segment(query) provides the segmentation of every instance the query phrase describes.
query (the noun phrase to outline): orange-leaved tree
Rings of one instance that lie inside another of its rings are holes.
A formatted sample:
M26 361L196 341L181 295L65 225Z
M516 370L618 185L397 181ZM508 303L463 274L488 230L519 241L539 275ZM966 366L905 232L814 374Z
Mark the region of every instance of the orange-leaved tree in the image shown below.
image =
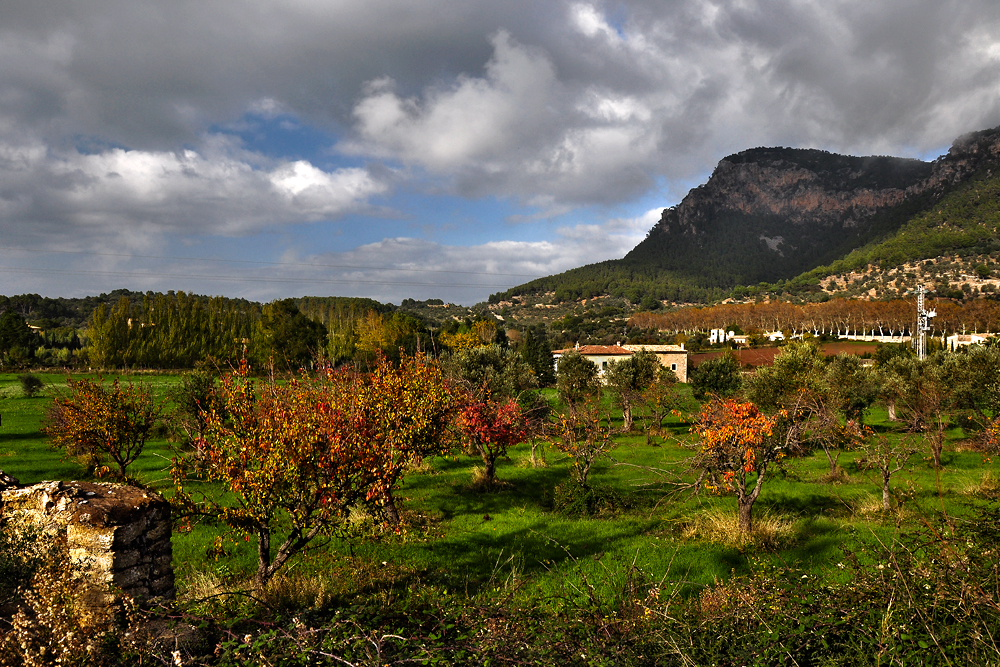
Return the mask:
M781 460L785 454L786 443L782 433L782 423L786 416L781 413L771 416L761 413L753 403L727 399L714 399L703 406L692 429L699 436L698 451L695 457L695 465L706 472L712 489L718 491L721 487L736 494L738 504L738 524L740 531L752 531L752 508L761 491L770 465Z
M394 523L400 521L392 492L412 462L434 454L445 454L451 447L451 440L444 434L456 407L456 401L438 365L416 357L402 356L399 365L393 365L383 354L378 354L374 370L368 376L358 376L351 391L361 422L365 425L364 446L375 454L379 463L379 474L373 479L371 493L380 498L388 519Z
M69 395L58 395L46 414L43 431L51 440L53 445L63 449L69 455L82 458L94 469L98 476L109 475L123 481L127 480L127 468L141 453L160 415L162 405L155 402L149 388L141 384L121 383L117 378L107 387L102 380L68 380ZM117 466L117 471L109 467L109 462Z
M304 376L279 385L272 377L257 386L245 361L236 372L222 379L219 393L227 418L210 412L200 457L176 457L172 471L175 484L174 504L182 514L215 516L238 534L257 541L258 558L256 584L263 587L286 562L318 536L337 534L352 507L382 508L391 503L391 493L412 458L438 450L452 402L438 368L415 359L405 359L398 368L381 356L373 374L324 368L314 377ZM194 496L190 491L192 478L222 483L228 493L223 497ZM271 539L280 531L280 545Z

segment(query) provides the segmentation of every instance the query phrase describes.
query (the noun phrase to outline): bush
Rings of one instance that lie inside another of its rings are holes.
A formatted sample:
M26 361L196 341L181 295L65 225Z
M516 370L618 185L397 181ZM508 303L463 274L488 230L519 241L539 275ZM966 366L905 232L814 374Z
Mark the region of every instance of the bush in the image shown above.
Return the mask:
M594 486L583 487L577 480L570 480L555 487L553 491L553 508L556 513L572 517L583 517L615 514L628 508L629 504L625 498L615 490L608 487Z
M21 385L22 393L25 398L32 398L38 395L41 391L43 387L43 383L41 379L32 374L29 373L18 376Z

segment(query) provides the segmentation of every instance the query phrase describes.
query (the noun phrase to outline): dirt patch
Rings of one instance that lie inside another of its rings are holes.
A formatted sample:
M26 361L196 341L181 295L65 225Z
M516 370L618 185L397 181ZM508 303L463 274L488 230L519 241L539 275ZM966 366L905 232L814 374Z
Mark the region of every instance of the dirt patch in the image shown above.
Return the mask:
M778 347L763 347L759 348L740 349L733 351L741 365L752 368L773 364L774 357L784 348ZM877 348L876 343L848 341L825 343L820 346L824 356L835 356L842 353L860 356L866 353L874 354ZM720 357L726 350L715 350L710 352L698 353L689 355L689 363L691 368L695 368L703 362Z

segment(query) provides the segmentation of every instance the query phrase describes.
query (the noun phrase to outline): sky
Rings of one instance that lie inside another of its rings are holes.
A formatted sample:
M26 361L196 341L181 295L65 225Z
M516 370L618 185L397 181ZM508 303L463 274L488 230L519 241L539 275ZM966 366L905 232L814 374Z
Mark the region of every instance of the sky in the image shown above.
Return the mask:
M365 296L385 302L434 298L469 305L536 277L625 255L688 190L705 181L721 157L760 145L817 148L844 153L936 158L962 133L1000 125L1000 4L993 0L628 0L613 2L492 0L0 0L0 293L77 297L119 289L192 292L265 301L294 296Z

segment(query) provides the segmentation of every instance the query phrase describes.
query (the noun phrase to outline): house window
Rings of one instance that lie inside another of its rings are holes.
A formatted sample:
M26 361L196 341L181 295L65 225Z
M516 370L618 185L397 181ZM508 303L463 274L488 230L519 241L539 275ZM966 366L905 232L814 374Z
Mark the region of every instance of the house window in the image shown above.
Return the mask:
M677 365L676 363L672 363L671 365L671 369L672 371L676 371L677 369Z
M607 361L603 361L601 366L603 371L604 370L607 368Z

